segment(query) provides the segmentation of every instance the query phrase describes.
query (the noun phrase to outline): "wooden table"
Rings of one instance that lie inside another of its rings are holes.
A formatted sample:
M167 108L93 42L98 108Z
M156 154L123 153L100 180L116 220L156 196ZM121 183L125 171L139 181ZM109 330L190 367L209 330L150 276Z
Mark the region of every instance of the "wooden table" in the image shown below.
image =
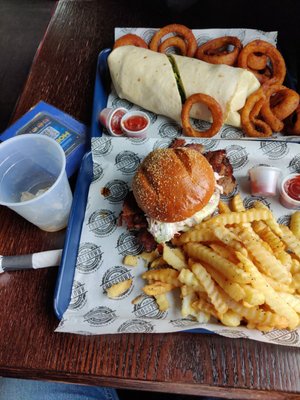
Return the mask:
M53 313L52 302L57 269L9 273L0 275L0 300L1 304L0 331L0 375L14 377L41 379L147 390L248 399L292 399L300 397L300 349L265 344L247 340L225 338L214 335L197 335L184 333L168 334L129 334L94 337L84 337L53 332L58 323ZM91 117L93 88L97 56L101 49L113 45L114 26L149 26L158 27L173 22L183 23L192 28L217 27L253 27L265 30L279 30L281 34L281 44L288 62L300 56L298 22L299 8L294 0L286 0L281 7L278 1L266 1L256 7L250 6L253 2L211 0L204 6L202 2L180 13L166 8L157 1L85 0L62 0L58 4L44 39L38 51L15 112L14 119L18 118L41 99L45 100L88 124ZM60 248L63 244L64 232L50 234L42 232L6 208L0 207L0 254L11 255ZM297 74L299 65L290 63L290 68ZM293 43L292 38L298 39Z

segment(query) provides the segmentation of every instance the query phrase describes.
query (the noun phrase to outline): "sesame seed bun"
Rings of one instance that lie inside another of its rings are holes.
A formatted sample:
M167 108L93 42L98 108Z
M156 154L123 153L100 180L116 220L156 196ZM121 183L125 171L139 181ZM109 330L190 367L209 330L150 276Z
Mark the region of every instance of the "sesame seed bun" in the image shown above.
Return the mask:
M190 217L205 207L215 190L215 179L213 169L204 156L195 150L187 147L158 149L151 152L143 161L133 179L132 188L137 203L147 216L162 222L175 222L182 221Z

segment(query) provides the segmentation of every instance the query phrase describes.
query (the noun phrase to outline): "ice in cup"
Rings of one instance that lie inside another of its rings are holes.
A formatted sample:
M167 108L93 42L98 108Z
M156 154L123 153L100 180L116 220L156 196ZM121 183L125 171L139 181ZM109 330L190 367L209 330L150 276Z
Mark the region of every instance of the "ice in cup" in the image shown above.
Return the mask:
M251 194L255 196L260 196L271 197L276 195L278 182L279 177L281 173L280 169L275 167L270 166L266 166L260 165L262 166L256 166L250 169L249 173L251 185Z
M8 207L41 229L50 232L58 231L66 227L72 203L72 195L65 169L66 165L66 157L62 148L55 140L44 135L36 134L24 134L12 138L0 144L0 204Z

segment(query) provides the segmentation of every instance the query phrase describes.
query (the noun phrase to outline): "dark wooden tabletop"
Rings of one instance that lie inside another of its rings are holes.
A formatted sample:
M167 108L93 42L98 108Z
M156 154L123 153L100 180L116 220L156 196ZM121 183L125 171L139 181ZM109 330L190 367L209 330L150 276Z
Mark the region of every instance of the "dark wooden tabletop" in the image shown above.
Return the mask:
M300 349L273 345L239 339L228 339L214 335L198 335L185 333L167 334L130 334L90 337L54 333L57 323L52 306L57 268L42 270L7 273L0 275L0 375L5 376L52 380L119 387L231 398L258 399L289 399L300 398ZM115 26L140 26L159 27L173 22L182 23L192 28L223 27L250 27L265 30L279 30L280 45L291 71L297 77L299 68L300 48L298 21L300 6L294 0L254 2L237 0L214 0L198 2L188 9L178 10L159 1L83 0L61 0L58 4L45 37L38 51L14 114L15 120L41 99L50 103L88 124L91 117L93 89L97 56L100 50L113 44ZM0 207L0 254L9 255L27 253L63 247L64 231L56 233L46 233L39 230L8 209Z

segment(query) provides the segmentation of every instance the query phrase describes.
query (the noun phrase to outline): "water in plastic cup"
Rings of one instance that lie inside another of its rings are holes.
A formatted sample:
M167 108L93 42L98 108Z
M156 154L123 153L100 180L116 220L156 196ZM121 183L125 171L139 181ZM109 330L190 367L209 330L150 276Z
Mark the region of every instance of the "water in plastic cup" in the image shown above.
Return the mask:
M66 164L66 159L65 154L62 148L55 140L44 135L36 134L24 134L12 138L0 144L0 204L8 207L41 229L50 232L61 230L67 226L68 218L72 202L72 194L65 170Z

